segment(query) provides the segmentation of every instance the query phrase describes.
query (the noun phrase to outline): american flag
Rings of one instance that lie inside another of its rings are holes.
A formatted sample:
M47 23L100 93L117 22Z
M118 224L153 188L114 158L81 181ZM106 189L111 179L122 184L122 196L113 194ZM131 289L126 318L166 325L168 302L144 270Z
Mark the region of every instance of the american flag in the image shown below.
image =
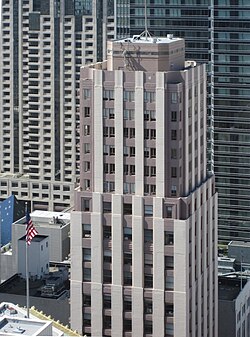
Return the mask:
M28 211L26 214L26 241L29 246L32 240L38 233L33 224L29 213Z

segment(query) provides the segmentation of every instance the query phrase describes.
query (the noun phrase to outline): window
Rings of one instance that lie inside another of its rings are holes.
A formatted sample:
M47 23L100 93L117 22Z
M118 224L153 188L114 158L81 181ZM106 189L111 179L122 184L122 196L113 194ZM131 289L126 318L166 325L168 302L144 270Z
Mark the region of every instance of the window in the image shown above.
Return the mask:
M110 174L114 174L115 172L115 164L111 163L110 166Z
M82 208L81 206L82 211L84 211L89 212L90 210L90 199L82 198Z
M112 203L110 202L105 202L104 200L103 205L103 213L111 213L112 211Z
M90 125L84 125L84 135L86 136L90 135Z
M152 158L156 158L156 148L151 148L150 151L150 157Z
M128 175L129 169L129 165L124 165L124 175Z
M83 281L87 282L91 282L91 269L89 268L83 268Z
M110 226L103 226L103 237L107 239L111 239L112 235L112 227Z
M103 257L103 262L110 263L112 263L112 251L107 249L108 250L104 250Z
M133 157L135 156L135 147L130 147L130 156Z
M124 90L123 97L125 102L126 101L133 102L134 100L134 91Z
M103 91L103 99L106 100L114 100L114 90L107 90L107 89Z
M176 122L177 120L177 111L171 111L171 120L172 122Z
M144 156L145 158L149 158L150 150L147 146L145 149L144 147Z
M144 205L144 216L153 216L153 205Z
M91 236L91 224L83 224L83 238L90 238Z
M177 159L177 149L176 148L172 148L171 151L171 159Z
M151 166L150 170L150 174L152 177L156 176L156 167L155 166Z
M126 138L128 138L129 132L129 128L124 128L123 131L125 139Z
M83 248L83 261L86 262L90 262L91 260L91 249L89 248Z
M177 140L177 130L171 130L171 140Z
M132 284L132 273L129 271L124 271L123 276L124 279L123 280L125 286L128 285L126 286L131 286ZM125 319L124 321L124 330L126 329L127 331L125 324Z
M89 89L83 89L83 95L84 99L89 99L91 96L91 90Z
M90 107L84 107L84 117L90 117Z
M90 180L88 179L84 179L84 190L90 190Z
M110 154L109 152L110 156L114 156L115 154L115 146L111 145L110 146Z
M171 167L171 176L172 178L176 178L177 176L177 168L175 167Z
M135 138L135 128L130 128L130 138Z
M150 130L148 129L144 129L144 139L149 139L150 137Z
M156 139L156 129L151 129L150 132L150 138L152 139Z
M109 135L109 129L106 125L104 128L103 126L103 137L108 137Z
M132 242L132 228L128 227L124 227L123 232L124 230L124 240L131 240Z
M172 185L171 188L171 196L176 196L177 194L177 189L176 185Z
M171 103L177 103L178 101L178 96L176 92L172 93L171 94Z
M84 171L86 172L90 171L90 162L88 161L84 161Z
M173 245L174 243L174 237L173 233L167 232L165 232L165 243L163 244L168 245Z
M113 118L115 118L114 109L112 108L104 108L103 111L103 118L115 119Z
M115 137L115 128L114 127L110 127L109 132L109 136L111 137Z
M123 208L123 214L126 215L132 215L132 204L128 203L124 203Z
M166 209L166 217L168 218L172 218L172 206L167 206Z
M90 153L90 143L84 143L84 153L86 154Z
M135 175L135 165L130 165L130 175Z
M147 102L155 102L155 92L144 91L144 101Z
M149 229L144 229L144 242L153 242L153 230Z
M150 173L150 167L148 166L144 166L144 176L148 176L150 175L149 171Z
M129 154L129 147L125 146L124 147L124 156L128 156Z
M125 109L123 113L123 116L124 120L134 120L134 110L129 109Z

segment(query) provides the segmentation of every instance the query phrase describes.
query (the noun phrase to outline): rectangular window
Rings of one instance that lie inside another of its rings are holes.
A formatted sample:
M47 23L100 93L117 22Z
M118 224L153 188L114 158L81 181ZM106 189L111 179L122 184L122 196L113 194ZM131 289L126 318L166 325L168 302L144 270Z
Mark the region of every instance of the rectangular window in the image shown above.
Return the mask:
M124 203L123 206L123 214L126 215L132 215L132 203ZM132 232L131 233L132 235Z
M91 224L83 224L83 238L90 238L91 236Z
M171 167L171 176L172 178L176 178L177 176L177 168L175 167Z
M134 91L128 90L124 90L123 97L125 102L126 101L133 102L134 100Z
M177 189L176 185L172 185L171 188L171 196L176 196L177 194Z
M89 248L83 248L83 261L86 262L90 262L91 260L91 249Z
M111 213L112 211L112 204L113 203L104 201L103 204L103 213Z
M150 171L150 173L151 177L157 176L156 175L156 167L155 166L151 166Z
M84 161L84 172L86 172L90 171L90 162L88 161Z
M155 102L155 92L144 91L144 102L148 102L152 103L150 102Z
M89 99L91 96L91 90L89 89L83 89L83 95L84 99Z
M109 136L111 137L115 137L115 128L114 127L110 127L109 130Z
M178 101L178 96L176 92L172 92L174 93L171 93L171 103L177 103Z
M104 88L103 95L103 99L106 100L114 100L114 90L110 89L111 90L105 89Z
M130 128L130 138L135 138L135 128Z
M84 107L84 117L90 117L90 107Z
M177 120L177 111L171 111L171 120L172 122L176 122Z
M84 136L86 136L90 135L90 125L84 125Z
M177 140L177 130L171 130L171 140Z
M171 159L177 159L177 149L173 148L171 150Z
M135 147L130 147L130 157L134 157L135 155Z
M151 129L150 132L150 138L152 139L156 139L156 129Z
M144 216L153 216L153 205L144 205Z
M150 157L152 158L156 158L156 148L150 148Z
M84 153L86 154L90 153L90 143L84 143Z
M130 175L135 175L135 165L130 165Z
M110 166L110 174L114 174L115 172L115 164L111 163Z

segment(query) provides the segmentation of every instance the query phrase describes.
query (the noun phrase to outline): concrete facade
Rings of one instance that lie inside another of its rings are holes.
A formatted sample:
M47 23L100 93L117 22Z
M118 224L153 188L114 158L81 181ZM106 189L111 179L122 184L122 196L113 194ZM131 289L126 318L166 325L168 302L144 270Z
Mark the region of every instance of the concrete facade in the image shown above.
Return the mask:
M142 336L165 337L217 336L217 196L215 192L214 178L206 173L206 74L204 65L186 66L184 58L184 41L170 36L166 38L151 38L147 33L111 43L107 47L108 61L81 69L81 141L80 188L75 191L75 210L72 214L71 247L71 327L90 336Z
M1 197L5 198L11 194L31 203L31 210L36 209L56 211L61 211L73 205L73 193L79 173L79 88L80 66L84 64L92 63L102 59L106 52L102 50L103 41L113 36L113 11L108 10L106 2L98 1L63 1L57 0L25 1L12 0L1 2L0 60L1 64L0 75L1 82L0 97L0 185Z
M44 277L44 275L49 273L49 240L48 236L36 235L32 240L31 244L28 248L28 268L30 277L37 278L39 279ZM26 278L26 262L24 257L26 256L26 236L25 236L18 240L18 273L22 278Z
M231 277L219 277L219 288L218 295L219 293L218 308L218 332L220 337L243 337L241 336L249 337L250 335L250 283L249 279L245 278L241 279L242 275Z

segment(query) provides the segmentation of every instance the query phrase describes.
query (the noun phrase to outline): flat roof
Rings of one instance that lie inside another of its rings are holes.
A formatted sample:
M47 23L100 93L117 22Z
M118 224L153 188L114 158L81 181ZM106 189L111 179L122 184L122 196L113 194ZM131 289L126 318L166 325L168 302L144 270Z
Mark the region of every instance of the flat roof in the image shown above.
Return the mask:
M184 39L175 37L174 38L172 34L169 34L165 37L155 37L148 35L142 33L141 35L134 35L132 38L130 37L125 38L113 41L116 43L126 43L124 42L131 43L138 43L157 44L169 44L177 41L181 41Z
M246 247L250 247L250 242L246 241L232 241L227 245L230 246L237 246Z
M32 219L36 217L37 218L41 217L39 218L53 219L53 217L63 220L70 220L70 213L68 212L63 213L63 212L44 211L39 210L35 210L29 215L33 218ZM36 219L36 221L39 221L39 219Z
M13 335L13 336L22 334L27 336L31 336L36 335L41 328L44 328L52 323L44 321L37 321L32 319L28 319L17 317L13 317L4 316L0 321L0 335L9 335L7 334Z
M241 291L241 281L240 277L235 276L231 275L231 277L221 276L219 276L218 281L219 282L218 289L218 299L221 300L231 301L235 300ZM247 282L247 278L243 278L242 281L243 289Z
M36 235L32 240L32 242L40 242L49 237L45 235ZM24 241L26 240L26 236L24 236L19 239L19 240Z

